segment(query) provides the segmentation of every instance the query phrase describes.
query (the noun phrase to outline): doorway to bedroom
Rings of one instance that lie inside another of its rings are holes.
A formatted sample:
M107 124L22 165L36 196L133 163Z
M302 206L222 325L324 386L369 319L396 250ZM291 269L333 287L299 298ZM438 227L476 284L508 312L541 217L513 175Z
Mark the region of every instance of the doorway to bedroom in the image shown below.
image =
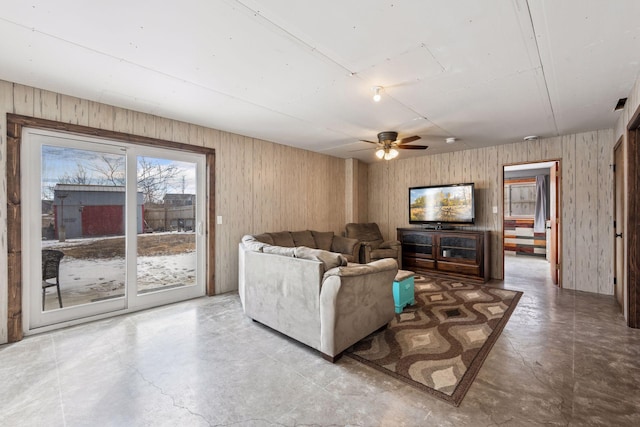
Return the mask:
M503 254L505 279L517 271L520 275L524 269L531 275L545 277L552 283L561 287L560 260L560 161L552 161L507 165L503 166Z

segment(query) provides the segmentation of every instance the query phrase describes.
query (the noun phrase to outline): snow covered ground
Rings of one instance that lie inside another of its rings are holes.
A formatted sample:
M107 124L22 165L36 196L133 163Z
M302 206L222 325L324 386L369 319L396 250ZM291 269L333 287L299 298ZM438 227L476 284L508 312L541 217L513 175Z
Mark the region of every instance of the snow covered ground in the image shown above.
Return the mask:
M60 266L60 281L63 305L67 307L110 298L124 297L125 271L125 261L123 257L117 257L102 259L78 259L66 256L62 260ZM196 259L195 252L186 252L172 255L144 256L138 257L137 266L137 284L139 293L145 293L162 288L195 285ZM43 248L62 249L70 246L87 244L91 239L76 239L63 243L52 241L43 242ZM47 288L45 310L58 309L58 301L55 287Z

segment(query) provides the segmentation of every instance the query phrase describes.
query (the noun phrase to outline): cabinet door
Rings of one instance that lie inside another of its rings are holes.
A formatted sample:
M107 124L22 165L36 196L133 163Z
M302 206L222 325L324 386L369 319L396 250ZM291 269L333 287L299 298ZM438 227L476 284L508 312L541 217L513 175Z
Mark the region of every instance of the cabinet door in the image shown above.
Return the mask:
M413 233L409 232L403 234L401 238L403 255L407 255L420 258L434 258L434 235L431 233Z
M439 244L437 256L438 260L460 263L479 264L478 236L472 235L448 234L444 233L439 236Z

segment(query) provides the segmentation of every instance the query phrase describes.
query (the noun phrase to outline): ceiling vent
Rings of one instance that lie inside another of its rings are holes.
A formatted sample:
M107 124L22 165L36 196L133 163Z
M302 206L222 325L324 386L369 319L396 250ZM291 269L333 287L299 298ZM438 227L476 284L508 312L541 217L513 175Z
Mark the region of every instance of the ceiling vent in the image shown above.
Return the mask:
M614 111L618 111L623 109L626 103L627 99L628 98L622 98L620 99L619 99L614 109Z

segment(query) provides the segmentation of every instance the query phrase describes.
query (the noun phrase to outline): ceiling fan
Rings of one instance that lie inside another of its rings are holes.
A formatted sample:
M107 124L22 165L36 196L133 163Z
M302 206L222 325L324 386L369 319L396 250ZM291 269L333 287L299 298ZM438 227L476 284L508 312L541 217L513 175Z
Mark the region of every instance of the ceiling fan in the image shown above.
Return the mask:
M361 140L361 141L377 145L376 155L379 159L390 160L398 156L398 149L404 149L423 150L428 148L428 146L422 145L408 145L408 144L421 138L422 137L416 135L398 139L398 133L393 131L386 131L378 133L378 142L376 142L365 140Z

